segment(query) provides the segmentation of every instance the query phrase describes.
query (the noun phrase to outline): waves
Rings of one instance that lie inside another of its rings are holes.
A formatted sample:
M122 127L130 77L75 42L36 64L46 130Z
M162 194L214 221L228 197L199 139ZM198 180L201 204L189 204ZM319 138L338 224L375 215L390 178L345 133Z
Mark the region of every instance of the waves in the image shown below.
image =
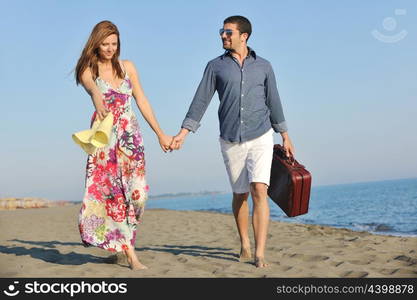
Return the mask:
M308 214L289 219L276 204L270 201L270 212L271 220L294 223L313 224L341 228L345 228L356 231L364 231L376 234L403 236L417 236L417 179L409 179L405 180L399 180L332 186L312 188L309 210ZM148 202L148 207L182 210L208 211L226 214L232 214L232 194L223 194L213 197L201 196L170 199L164 199ZM251 213L254 208L250 198L248 203Z

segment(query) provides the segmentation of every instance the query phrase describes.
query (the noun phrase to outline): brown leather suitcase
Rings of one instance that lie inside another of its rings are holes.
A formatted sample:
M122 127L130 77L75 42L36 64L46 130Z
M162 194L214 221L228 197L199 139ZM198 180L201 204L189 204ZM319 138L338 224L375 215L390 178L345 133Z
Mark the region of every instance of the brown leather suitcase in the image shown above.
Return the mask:
M293 217L304 214L308 212L310 194L312 178L310 172L306 170L304 166L298 163L298 161L293 158L287 158L284 149L281 145L277 144L274 147L272 166L271 170L270 185L268 189L268 196L285 212L288 217Z

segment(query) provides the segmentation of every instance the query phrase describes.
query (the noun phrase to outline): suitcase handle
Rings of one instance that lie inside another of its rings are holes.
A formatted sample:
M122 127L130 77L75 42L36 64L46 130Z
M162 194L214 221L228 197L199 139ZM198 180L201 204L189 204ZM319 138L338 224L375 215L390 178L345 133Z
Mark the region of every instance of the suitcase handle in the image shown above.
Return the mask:
M305 166L299 163L298 162L295 158L294 156L287 157L284 148L280 144L276 144L275 146L274 144L274 150L279 152L278 155L288 164L295 168L305 168Z
M275 151L279 152L279 154L283 159L288 160L288 159L291 160L292 158L292 162L290 163L294 163L295 159L292 155L288 157L286 154L286 150L285 152L284 147L279 144L275 144L277 145L274 145L274 153Z
M294 166L296 160L295 159L293 156L289 156L289 157L284 154L285 158L291 166Z

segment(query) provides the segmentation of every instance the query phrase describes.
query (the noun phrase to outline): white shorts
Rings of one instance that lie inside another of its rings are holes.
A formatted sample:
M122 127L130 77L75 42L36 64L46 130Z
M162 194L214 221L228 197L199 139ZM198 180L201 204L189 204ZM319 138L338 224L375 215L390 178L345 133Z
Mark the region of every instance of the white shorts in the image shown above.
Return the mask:
M234 193L246 193L250 191L250 184L253 182L257 182L264 183L269 186L274 143L273 138L273 129L271 128L268 132L257 138L241 143L232 143L219 138L221 150L231 186Z

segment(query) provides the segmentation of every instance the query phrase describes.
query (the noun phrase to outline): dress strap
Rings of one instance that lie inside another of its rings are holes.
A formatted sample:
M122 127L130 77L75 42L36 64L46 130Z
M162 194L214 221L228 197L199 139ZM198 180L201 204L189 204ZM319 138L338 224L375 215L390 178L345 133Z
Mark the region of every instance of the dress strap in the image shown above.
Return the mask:
M127 76L127 72L125 68L123 62L122 64L122 60L119 60L119 65L120 63L121 68L125 75L125 78Z

